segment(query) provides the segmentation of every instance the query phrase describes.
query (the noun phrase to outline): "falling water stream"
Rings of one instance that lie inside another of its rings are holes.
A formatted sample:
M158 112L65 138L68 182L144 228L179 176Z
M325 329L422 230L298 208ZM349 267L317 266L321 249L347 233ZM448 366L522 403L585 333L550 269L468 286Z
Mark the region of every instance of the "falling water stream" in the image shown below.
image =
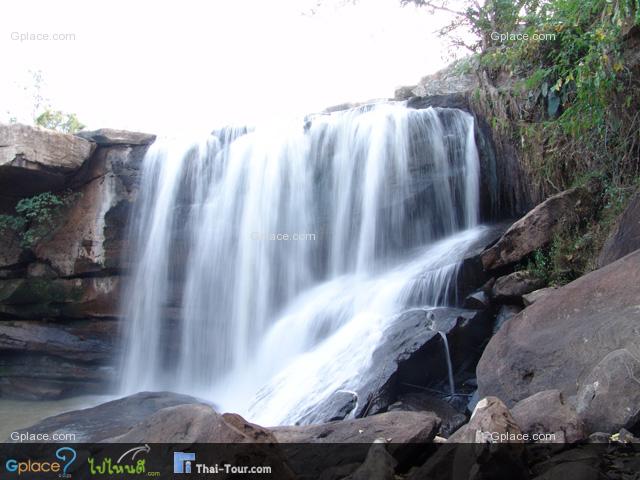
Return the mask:
M398 314L412 306L444 306L453 293L458 267L470 244L484 233L478 225L479 169L472 116L456 109L411 109L399 103L381 103L283 125L219 130L198 142L158 142L151 147L144 160L139 197L130 228L135 264L123 306L126 326L122 374L122 392L167 389L209 398L227 410L237 411L262 424L290 423L337 390L356 390L362 374L371 367L371 355Z
M447 336L445 332L440 331L438 332L442 339L444 348L444 351L446 359L448 378L450 394L452 398L455 394L455 387L451 357L449 347Z

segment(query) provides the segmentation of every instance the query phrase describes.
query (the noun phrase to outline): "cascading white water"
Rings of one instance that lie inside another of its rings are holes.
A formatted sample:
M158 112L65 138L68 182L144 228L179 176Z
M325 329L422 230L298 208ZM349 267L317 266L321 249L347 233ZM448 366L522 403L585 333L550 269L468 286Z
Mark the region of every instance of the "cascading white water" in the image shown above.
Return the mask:
M196 145L155 144L145 156L138 206L131 223L135 266L124 304L126 332L122 373L124 393L149 389L169 389L200 395L266 424L297 420L317 402L339 389L353 389L388 323L408 305L441 306L451 296L452 280L468 245L483 232L475 226L478 218L479 170L472 116L455 109L408 110L403 104L382 104L312 118L303 128L300 124L264 128L220 130Z

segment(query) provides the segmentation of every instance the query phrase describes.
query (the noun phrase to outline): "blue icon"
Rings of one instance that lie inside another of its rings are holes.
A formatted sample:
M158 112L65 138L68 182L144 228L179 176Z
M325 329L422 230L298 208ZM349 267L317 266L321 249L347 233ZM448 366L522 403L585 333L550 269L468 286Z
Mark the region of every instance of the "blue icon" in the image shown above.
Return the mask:
M65 463L63 469L63 475L67 475L67 470L77 457L77 453L73 448L69 447L62 447L57 450L55 454L57 458Z
M192 466L192 462L195 462L196 457L195 453L174 452L174 473L180 473L178 474L187 473L191 473Z

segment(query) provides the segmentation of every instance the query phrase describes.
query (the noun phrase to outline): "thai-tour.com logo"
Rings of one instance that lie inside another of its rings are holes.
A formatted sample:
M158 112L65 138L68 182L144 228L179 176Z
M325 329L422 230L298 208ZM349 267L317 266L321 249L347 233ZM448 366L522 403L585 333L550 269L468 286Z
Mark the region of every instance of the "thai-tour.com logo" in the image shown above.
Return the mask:
M173 470L175 474L191 473L193 464L194 464L196 458L195 453L178 452L174 452L174 468Z
M35 461L29 458L24 460L20 460L12 458L5 461L5 468L8 473L14 473L20 476L25 475L29 478L33 478L33 474L48 474L46 475L56 474L56 478L70 478L71 476L67 471L77 458L77 453L72 447L61 447L55 451L55 459L47 460L42 460Z
M128 479L132 475L142 475L148 477L160 477L160 471L147 471L147 459L145 457L150 451L150 446L146 444L129 449L116 459L114 457L108 456L101 458L89 457L87 460L89 467L89 471L92 476L111 475L122 475L126 474Z
M237 475L271 474L272 470L271 466L232 465L228 463L214 464L196 463L196 454L188 452L174 452L174 474L214 474Z

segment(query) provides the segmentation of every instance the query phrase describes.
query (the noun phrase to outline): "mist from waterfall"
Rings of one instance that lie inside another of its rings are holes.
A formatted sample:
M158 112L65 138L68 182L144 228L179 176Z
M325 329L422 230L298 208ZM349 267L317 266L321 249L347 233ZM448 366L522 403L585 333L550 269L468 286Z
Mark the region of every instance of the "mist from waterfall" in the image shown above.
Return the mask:
M304 123L254 128L229 128L216 131L198 143L159 142L151 146L144 160L139 196L130 227L134 266L123 303L124 347L121 376L123 393L167 389L206 397L222 406L268 424L296 421L316 403L339 389L356 389L359 374L370 366L371 355L391 321L406 308L445 305L452 297L458 265L471 241L478 238L479 168L472 115L453 109L410 109L399 103L382 103L310 118Z

